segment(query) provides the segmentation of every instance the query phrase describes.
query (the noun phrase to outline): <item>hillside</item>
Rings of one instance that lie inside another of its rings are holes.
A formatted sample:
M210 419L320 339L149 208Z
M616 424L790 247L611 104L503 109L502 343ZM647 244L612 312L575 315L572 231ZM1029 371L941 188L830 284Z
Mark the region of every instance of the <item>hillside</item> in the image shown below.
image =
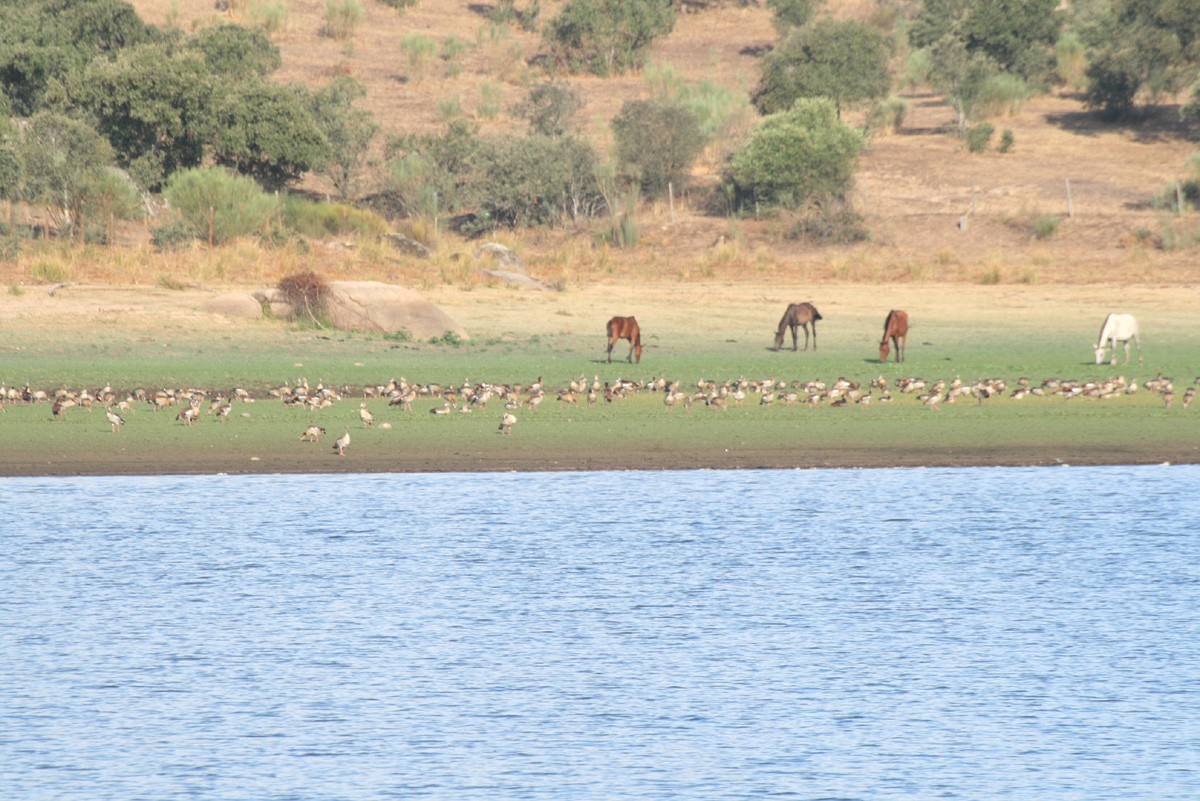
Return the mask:
M1047 96L1030 101L1017 115L992 120L997 130L1012 129L1016 144L1011 153L972 154L945 132L954 115L941 98L919 90L906 96L911 108L899 134L875 137L859 168L855 202L868 220L872 241L856 246L818 248L783 237L783 221L729 221L708 216L685 196L678 201L673 222L664 204L642 211L642 257L652 251L654 264L685 265L710 256L717 241L732 241L741 252L733 260L752 265L801 266L806 276L861 280L1104 281L1193 282L1200 278L1195 249L1164 251L1155 242L1170 218L1150 208L1149 200L1183 174L1187 158L1198 147L1177 124L1177 109L1166 107L1156 117L1132 127L1106 124L1087 114L1075 96ZM456 103L479 120L485 133L521 129L524 123L501 112L492 119L478 114L484 93L500 91L502 109L524 98L525 87L539 76L525 64L538 48L538 35L490 25L487 5L425 0L403 13L373 0L361 0L366 18L349 46L322 35L326 0L288 0L286 21L273 38L283 54L279 80L319 85L336 75L351 74L367 86L365 105L390 132L439 129L444 105ZM745 92L757 82L759 52L775 38L767 8L721 7L679 17L675 32L654 47L650 59L692 82L708 78ZM602 149L607 148L608 122L625 100L646 94L643 75L607 79L571 78L585 100L586 134ZM209 0L132 0L142 17L160 26L172 21L185 31L230 18ZM456 77L437 59L420 76L412 73L399 42L413 33L441 41L453 35L468 45ZM1034 223L1047 216L1059 220L1056 232L1041 241L1034 236ZM530 238L529 248L561 248L564 232ZM873 3L830 2L834 14L863 14ZM697 186L714 179L720 164L712 157L693 176ZM246 22L253 16L252 2L234 3L233 19ZM551 18L563 4L543 2L542 21ZM1067 218L1069 179L1073 217ZM969 213L966 230L960 230L960 218Z

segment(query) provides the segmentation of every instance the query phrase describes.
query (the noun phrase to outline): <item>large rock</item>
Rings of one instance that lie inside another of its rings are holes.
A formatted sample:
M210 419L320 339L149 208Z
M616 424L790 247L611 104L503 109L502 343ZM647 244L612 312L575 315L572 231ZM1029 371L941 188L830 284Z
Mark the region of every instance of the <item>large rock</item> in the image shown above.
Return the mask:
M467 333L457 322L413 290L378 282L356 282L340 281L330 283L330 292L327 302L327 311L331 323L340 329L388 333L404 331L415 338L422 339L441 336L450 330L463 339L469 338Z
M243 292L234 292L217 295L207 300L202 305L202 311L230 317L250 319L261 319L263 315L263 306L252 294Z

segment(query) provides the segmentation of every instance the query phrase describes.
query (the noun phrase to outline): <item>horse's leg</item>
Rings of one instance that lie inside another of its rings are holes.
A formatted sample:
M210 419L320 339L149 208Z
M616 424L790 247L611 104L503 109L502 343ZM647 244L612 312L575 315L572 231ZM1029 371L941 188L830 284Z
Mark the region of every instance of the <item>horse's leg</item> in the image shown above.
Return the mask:
M1136 332L1134 335L1134 340L1139 359L1139 363L1143 363L1143 358L1140 343L1140 337Z
M612 352L616 339L610 336L607 347L607 362L611 364L611 356Z
M633 343L633 339L631 336L630 340L631 344L629 353L627 358L627 362L631 364L633 363L633 354L635 347Z
M795 353L798 349L798 324L792 322L790 325L791 334L793 341L793 350Z
M813 347L814 353L817 348L816 320L815 319L811 322L812 330L813 343Z

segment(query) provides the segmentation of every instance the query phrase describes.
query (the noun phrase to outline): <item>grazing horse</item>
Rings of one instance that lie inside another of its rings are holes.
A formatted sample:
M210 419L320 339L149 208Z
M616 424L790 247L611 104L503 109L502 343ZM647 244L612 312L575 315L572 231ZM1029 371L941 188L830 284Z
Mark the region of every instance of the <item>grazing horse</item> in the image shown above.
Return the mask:
M812 325L812 338L814 352L817 348L816 329L816 321L824 318L810 302L790 303L779 323L775 337L773 350L779 351L782 347L786 330L790 328L793 341L793 351L798 350L798 328L803 327L806 341L804 350L808 350L809 330L809 325Z
M886 362L890 351L889 340L896 349L896 363L903 362L903 353L906 347L906 338L909 324L907 312L900 310L890 310L885 320L884 333L880 341L879 352L879 362Z
M1103 363L1106 348L1111 347L1111 365L1117 365L1117 344L1123 342L1127 365L1130 358L1130 340L1132 339L1136 345L1140 363L1142 359L1139 329L1135 316L1127 314L1109 314L1105 319L1095 349L1095 362L1098 366Z
M640 327L634 316L615 316L608 321L606 329L608 338L607 353L607 361L611 364L611 356L614 345L623 338L631 342L631 346L627 361L633 364L635 352L639 364L643 348L640 336Z

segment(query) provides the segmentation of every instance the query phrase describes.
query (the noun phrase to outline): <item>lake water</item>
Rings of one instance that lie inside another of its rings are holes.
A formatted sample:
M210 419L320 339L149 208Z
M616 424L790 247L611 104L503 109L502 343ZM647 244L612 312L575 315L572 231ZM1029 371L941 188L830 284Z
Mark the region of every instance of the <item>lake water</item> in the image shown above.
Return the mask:
M1194 800L1200 790L1200 467L1089 468L10 479L0 481L0 798L25 800L246 799L847 799Z

